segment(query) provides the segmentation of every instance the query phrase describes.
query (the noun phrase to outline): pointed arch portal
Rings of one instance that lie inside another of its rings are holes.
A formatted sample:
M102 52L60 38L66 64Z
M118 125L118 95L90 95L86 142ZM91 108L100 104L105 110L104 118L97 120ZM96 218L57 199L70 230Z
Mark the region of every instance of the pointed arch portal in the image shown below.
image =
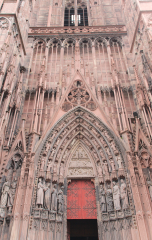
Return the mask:
M50 229L49 236L51 240L55 234L57 240L61 239L66 240L85 239L101 239L104 233L105 239L109 239L109 232L112 227L117 227L117 222L120 218L122 223L127 223L130 230L130 223L134 209L130 187L127 174L124 148L121 143L112 130L111 130L98 118L88 110L80 106L74 108L64 115L47 133L42 144L38 149L37 154L35 155L37 171L35 177L35 185L33 193L32 212L33 216L32 220L35 227L39 222L41 215L44 219L43 223ZM121 183L127 190L127 195L126 206L123 206L121 202L118 202L119 211L115 211L113 196L114 187L121 189ZM44 209L39 208L37 204L37 200L38 184L44 188ZM86 230L81 230L79 236L75 234L77 232L76 225L80 230L83 225ZM88 235L83 233L93 231ZM108 192L107 196L104 192ZM103 233L104 229L108 229Z

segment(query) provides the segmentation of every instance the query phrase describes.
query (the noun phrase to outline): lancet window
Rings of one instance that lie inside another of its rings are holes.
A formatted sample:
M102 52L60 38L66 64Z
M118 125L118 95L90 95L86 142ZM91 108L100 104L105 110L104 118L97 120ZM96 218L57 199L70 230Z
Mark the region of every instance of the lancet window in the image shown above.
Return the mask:
M74 0L76 1L67 2L65 9L64 20L64 26L88 26L88 19L87 6L85 2L80 0Z

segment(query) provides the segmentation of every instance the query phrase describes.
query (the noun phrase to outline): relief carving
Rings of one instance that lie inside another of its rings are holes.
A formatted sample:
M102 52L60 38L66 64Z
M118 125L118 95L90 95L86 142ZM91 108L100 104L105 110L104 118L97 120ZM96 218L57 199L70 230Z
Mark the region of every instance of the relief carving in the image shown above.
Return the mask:
M68 172L68 176L80 176L89 175L93 176L93 169L92 164L87 154L81 146L78 146L78 147L74 154L73 155L69 164Z

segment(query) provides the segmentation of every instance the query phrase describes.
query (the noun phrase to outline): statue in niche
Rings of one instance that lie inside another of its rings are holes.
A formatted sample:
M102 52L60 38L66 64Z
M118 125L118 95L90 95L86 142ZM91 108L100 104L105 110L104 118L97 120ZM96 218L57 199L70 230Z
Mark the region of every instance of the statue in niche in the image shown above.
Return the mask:
M50 172L52 171L53 163L52 159L49 159L48 166L47 167L47 171L51 171Z
M113 158L111 158L110 161L111 167L113 172L114 170L115 172L115 164Z
M48 151L50 147L50 142L49 141L46 143L45 152L49 152Z
M104 160L103 163L103 172L105 175L108 174L109 170L108 172L108 165L106 160Z
M102 172L102 168L100 164L100 160L99 162L98 160L97 165L98 174L100 177L103 176Z
M127 190L126 184L122 178L121 181L120 193L122 205L122 209L127 209L129 205L128 203L128 199Z
M63 194L64 186L62 186L58 193L58 211L59 213L63 213L64 202L64 198Z
M107 131L105 131L104 134L105 136L108 140L110 143L112 140L112 139L109 135Z
M107 153L108 156L111 156L111 152L108 146L106 147L105 148L105 149Z
M50 182L47 182L46 185L46 189L44 193L44 208L45 208L49 210L50 210L51 197L51 193L50 186L51 186Z
M123 169L122 162L120 155L119 155L116 157L119 168L119 169Z
M114 210L113 203L113 196L112 191L109 183L107 186L106 195L107 209L108 213L109 212Z
M64 177L63 176L64 174L64 164L65 163L61 162L60 172L60 176Z
M18 178L16 177L14 177L13 182L11 184L9 193L10 195L10 201L11 205L13 205L15 196L15 194L17 186Z
M42 208L43 207L44 195L44 191L45 191L48 189L43 185L42 178L39 178L38 182L37 193L37 197L36 206L37 204L38 208Z
M52 190L51 195L51 210L53 211L57 211L57 185L55 184Z
M8 208L12 207L11 201L10 198L11 198L10 196L10 192L11 182L7 180L3 185L2 190L1 200L0 205L1 208L10 207Z
M121 209L120 202L120 191L118 186L115 181L114 183L113 181L113 193L114 207L116 211L117 209L117 211Z
M53 170L53 174L56 175L57 175L57 162L55 162L54 165Z
M43 156L41 160L40 171L43 171L44 169L45 161L45 157Z
M118 155L118 151L115 145L114 141L112 141L111 144L111 146L115 154L117 153Z
M151 199L152 202L152 180L151 182L148 178L147 181L147 183L150 195Z
M53 157L55 153L56 149L57 148L53 148L50 154L50 157Z
M67 156L69 151L67 150L66 149L63 157L64 160ZM76 151L76 153L77 153L77 152Z
M105 191L103 187L103 185L101 185L100 190L100 200L101 210L102 212L106 212L106 198Z
M102 150L100 150L100 154L102 158L102 160L105 159L105 156Z

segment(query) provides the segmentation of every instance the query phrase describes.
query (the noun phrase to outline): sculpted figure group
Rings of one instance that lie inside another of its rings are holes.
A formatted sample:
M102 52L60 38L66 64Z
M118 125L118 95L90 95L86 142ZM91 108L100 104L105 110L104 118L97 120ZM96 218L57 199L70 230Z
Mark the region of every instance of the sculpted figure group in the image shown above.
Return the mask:
M127 191L126 184L124 180L125 179L121 179L121 184L120 189L116 182L113 182L113 186L112 190L110 184L107 184L107 188L105 190L103 186L104 185L101 185L100 190L100 199L101 211L103 212L107 212L114 211L114 210L118 211L122 209L126 209L129 207Z
M60 213L64 212L63 211L63 206L64 202L63 191L64 187L62 185L59 191L57 190L57 186L55 183L52 189L51 191L51 184L49 183L45 183L45 181L41 178L39 178L38 182L37 191L37 195L36 204L38 208L44 208L49 210L52 211Z
M7 168L7 176L3 176L4 180L4 181L1 182L0 191L0 216L3 217L7 214L11 214L14 202L17 185L19 176L20 176L21 167L22 163L22 159L17 156L16 158L14 157L11 158L8 163Z

